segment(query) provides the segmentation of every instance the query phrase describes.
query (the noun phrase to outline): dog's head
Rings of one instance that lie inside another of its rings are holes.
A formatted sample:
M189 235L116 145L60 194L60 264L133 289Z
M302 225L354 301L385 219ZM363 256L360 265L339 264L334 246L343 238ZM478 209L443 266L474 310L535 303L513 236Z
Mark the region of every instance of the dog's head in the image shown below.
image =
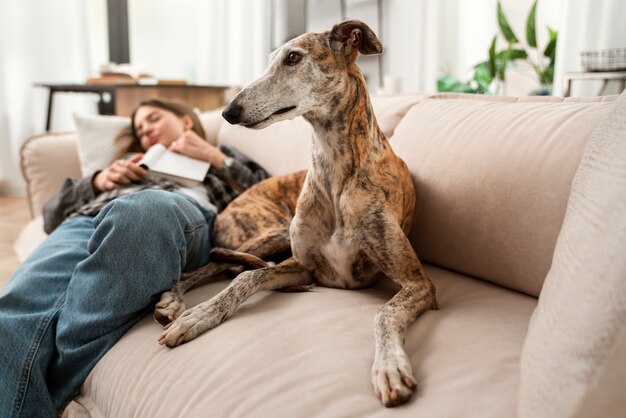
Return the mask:
M224 109L223 116L230 124L239 124L253 128L263 128L277 121L289 119L311 112L325 114L334 112L349 83L361 83L361 76L355 62L359 53L366 55L382 53L382 45L372 30L363 22L356 20L349 20L335 25L330 31L306 33L286 43L271 54L267 71L264 75L240 92Z

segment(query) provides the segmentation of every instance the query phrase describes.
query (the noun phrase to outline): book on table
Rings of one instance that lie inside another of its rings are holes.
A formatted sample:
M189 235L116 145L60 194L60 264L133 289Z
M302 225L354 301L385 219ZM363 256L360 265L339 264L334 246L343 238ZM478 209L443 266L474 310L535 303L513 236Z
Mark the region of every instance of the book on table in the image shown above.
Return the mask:
M138 164L147 168L149 176L171 180L187 187L192 187L202 182L206 176L210 167L210 163L192 158L169 150L161 144L155 144L146 152Z
M87 78L86 84L91 85L108 85L112 84L117 85L187 85L186 80L180 79L158 79L152 74L142 71L140 66L129 64L120 64L110 63L101 66L99 75Z

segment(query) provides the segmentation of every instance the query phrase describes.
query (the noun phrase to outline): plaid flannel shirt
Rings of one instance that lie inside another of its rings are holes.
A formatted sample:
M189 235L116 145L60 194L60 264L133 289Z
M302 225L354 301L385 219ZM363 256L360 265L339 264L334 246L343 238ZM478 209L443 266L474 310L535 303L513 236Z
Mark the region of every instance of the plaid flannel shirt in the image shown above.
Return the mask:
M95 174L81 180L66 179L60 191L47 202L43 211L45 233L50 233L65 219L80 215L94 216L107 204L116 198L143 190L151 189L173 191L183 187L173 182L162 179L153 179L145 178L140 182L136 182L126 186L122 186L96 195L91 185ZM221 145L220 150L226 155L234 159L229 168L216 169L212 166L202 184L206 190L209 200L220 212L243 190L268 177L268 173L262 167L234 148Z

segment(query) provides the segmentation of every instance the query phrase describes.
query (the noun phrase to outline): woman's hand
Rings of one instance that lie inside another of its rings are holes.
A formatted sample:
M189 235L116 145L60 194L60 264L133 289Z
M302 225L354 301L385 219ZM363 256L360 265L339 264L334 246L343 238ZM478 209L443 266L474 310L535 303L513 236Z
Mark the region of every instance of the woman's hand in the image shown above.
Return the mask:
M225 156L219 149L200 137L193 130L188 130L169 146L169 150L183 154L193 158L206 161L212 164L215 168L219 169L223 167L224 158Z
M109 166L96 175L92 183L95 190L98 193L116 188L120 186L129 184L133 181L139 181L147 174L147 170L136 164L143 156L143 154L138 154L127 160L116 160Z

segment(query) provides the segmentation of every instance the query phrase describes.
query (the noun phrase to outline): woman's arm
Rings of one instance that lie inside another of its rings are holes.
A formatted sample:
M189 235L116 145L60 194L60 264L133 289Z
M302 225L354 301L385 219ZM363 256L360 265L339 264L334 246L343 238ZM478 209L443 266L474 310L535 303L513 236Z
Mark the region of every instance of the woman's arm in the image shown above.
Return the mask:
M204 160L211 164L211 171L223 179L233 187L243 190L264 179L269 177L268 173L259 165L233 147L222 146L218 148L210 144L196 134L195 132L188 130L181 137L177 139L169 146L169 150L183 154L193 158ZM236 184L230 184L231 180Z
M99 172L92 176L79 180L68 178L64 181L60 191L47 201L43 209L44 230L48 235L69 216L74 211L95 197L95 193L92 187L92 180Z

